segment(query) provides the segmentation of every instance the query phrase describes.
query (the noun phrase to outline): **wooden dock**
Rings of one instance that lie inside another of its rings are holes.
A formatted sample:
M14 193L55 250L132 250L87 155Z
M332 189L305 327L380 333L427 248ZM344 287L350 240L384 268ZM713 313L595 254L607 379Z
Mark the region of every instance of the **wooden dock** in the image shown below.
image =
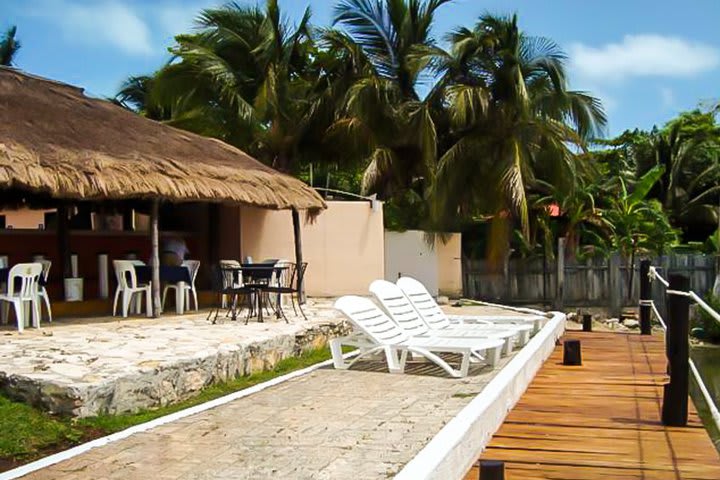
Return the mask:
M661 480L720 479L720 458L691 403L689 425L683 428L664 427L660 422L663 384L667 380L663 336L643 336L636 334L567 332L564 339L580 339L582 343L583 367L567 367L562 365L562 347L558 346L492 440L480 459L505 461L507 480L551 479L555 480L628 479ZM476 465L466 476L466 480L478 480L479 473Z

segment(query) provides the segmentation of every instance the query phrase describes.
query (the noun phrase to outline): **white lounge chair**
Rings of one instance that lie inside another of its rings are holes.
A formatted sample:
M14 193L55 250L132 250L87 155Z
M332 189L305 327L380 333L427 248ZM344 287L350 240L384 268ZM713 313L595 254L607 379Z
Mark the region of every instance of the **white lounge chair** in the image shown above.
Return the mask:
M476 322L489 322L500 325L504 324L531 325L535 334L548 318L542 315L515 315L509 316L473 315L448 315L444 313L422 283L410 277L402 277L397 280L397 284L403 291L415 308L432 328L442 328L447 325L455 323Z
M520 346L528 342L531 327L510 325L497 326L490 323L464 324L452 324L448 323L431 327L414 307L402 290L394 283L384 280L377 280L371 283L369 290L389 315L409 336L432 336L470 338L489 338L502 339L505 343L505 354L511 354L515 339Z
M343 313L356 329L355 333L347 337L333 339L330 343L335 368L347 368L360 358L374 353L384 353L390 373L404 373L408 352L428 359L456 378L465 377L468 372L471 356L482 358L490 365L495 365L499 359L504 342L496 339L421 337L410 337L401 329L376 305L370 299L354 296L343 296L335 302L334 307ZM342 356L342 345L358 346L362 352L350 364L346 365ZM454 353L462 355L459 369L454 369L436 353Z

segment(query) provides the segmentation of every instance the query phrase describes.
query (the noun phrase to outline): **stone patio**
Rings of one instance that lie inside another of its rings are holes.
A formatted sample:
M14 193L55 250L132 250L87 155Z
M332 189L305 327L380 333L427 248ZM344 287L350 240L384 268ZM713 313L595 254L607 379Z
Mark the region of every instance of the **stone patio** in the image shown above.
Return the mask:
M502 359L495 369L477 363L466 379L452 379L432 363L412 362L404 375L387 374L384 361L368 360L358 362L351 370L335 370L330 367L322 368L225 404L151 429L94 449L29 474L23 478L38 480L123 479L184 480L284 478L293 479L332 479L345 478L366 479L393 478L452 419L480 393L488 383L516 356L517 352ZM473 312L498 313L495 309L473 308ZM550 338L550 349L556 344L554 338Z
M310 299L305 310L309 321L289 314L290 324L271 318L265 323L231 321L222 317L215 326L206 320L207 311L179 316L164 315L161 319L136 318L122 319L108 317L58 321L44 324L40 331L29 327L22 335L10 326L0 326L0 391L54 413L89 416L105 413L120 413L169 404L192 396L209 384L272 368L281 359L296 355L302 351L324 346L328 338L344 333L347 327L328 299Z

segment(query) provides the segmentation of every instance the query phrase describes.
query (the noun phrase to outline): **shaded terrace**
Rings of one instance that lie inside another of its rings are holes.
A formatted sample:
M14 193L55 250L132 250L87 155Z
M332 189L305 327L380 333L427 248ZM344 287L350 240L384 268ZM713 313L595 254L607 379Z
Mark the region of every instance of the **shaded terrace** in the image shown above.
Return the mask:
M325 203L315 191L297 179L273 170L239 150L220 141L177 129L142 117L103 100L86 97L80 88L29 75L11 68L0 67L0 203L6 207L40 206L57 208L56 258L52 258L63 278L70 276L68 210L91 203L107 209L132 208L150 214L150 235L145 241L150 244L153 269L153 314L160 314L159 249L159 218L162 205L210 204L207 214L210 248L220 242L220 208L224 205L244 205L277 210L290 208L294 225L296 262L302 262L299 211L304 210L311 218L325 208ZM0 251L12 250L13 235L0 236ZM220 259L217 253L209 256L212 263Z

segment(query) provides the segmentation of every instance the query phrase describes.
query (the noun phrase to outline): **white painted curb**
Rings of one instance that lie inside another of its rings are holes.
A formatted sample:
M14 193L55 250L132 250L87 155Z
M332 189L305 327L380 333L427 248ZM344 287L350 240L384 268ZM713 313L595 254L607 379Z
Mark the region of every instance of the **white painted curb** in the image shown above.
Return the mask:
M319 369L333 364L332 359L295 371L256 385L192 407L164 416L94 440L40 459L36 461L5 472L0 473L0 480L12 480L77 456L88 451L126 438L138 433L144 432L159 426L173 422L217 407L307 374ZM346 354L343 358L349 358L358 354L357 350Z
M553 352L556 340L564 333L566 315L559 312L552 312L553 317L531 340L487 385L478 395L438 432L426 446L395 476L395 480L413 480L432 479L443 480L463 478L487 445L495 432L499 429L508 413L521 397L545 361Z

